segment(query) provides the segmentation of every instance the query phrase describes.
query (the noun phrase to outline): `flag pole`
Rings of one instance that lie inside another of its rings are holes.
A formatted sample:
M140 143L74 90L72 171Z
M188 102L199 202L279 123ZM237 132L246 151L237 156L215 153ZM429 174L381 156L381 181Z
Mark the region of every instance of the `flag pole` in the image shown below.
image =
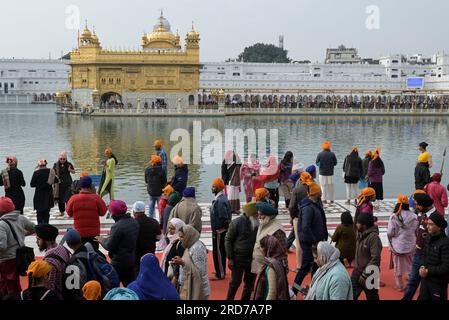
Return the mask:
M443 159L441 167L440 174L443 175L443 169L445 161L446 154L447 148L447 146L444 150L443 157Z

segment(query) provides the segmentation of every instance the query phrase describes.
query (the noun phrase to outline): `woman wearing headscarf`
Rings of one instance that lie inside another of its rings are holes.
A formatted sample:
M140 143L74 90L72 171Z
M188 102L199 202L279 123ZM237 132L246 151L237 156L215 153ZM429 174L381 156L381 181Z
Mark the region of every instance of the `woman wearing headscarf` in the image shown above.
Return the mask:
M396 283L395 288L398 291L404 291L404 285L402 276L411 272L412 260L416 247L416 231L418 224L417 215L409 210L409 201L407 195L399 195L397 198L397 203L393 212L389 220L387 234L390 245L391 257L390 268L394 268L395 282Z
M317 248L315 261L319 267L313 276L308 292L304 300L353 300L353 293L351 280L345 268L339 260L340 252L337 248L326 242L319 242Z
M253 177L259 176L261 167L260 163L257 159L255 154L251 154L249 157L247 162L243 164L240 170L240 176L242 177L246 198L246 203L250 203L255 194L255 191L253 183Z
M163 229L165 231L163 228L164 218L163 213L164 215L164 211L167 205L167 201L169 196L174 190L171 185L167 184L162 190L162 195L158 204L159 218L161 229Z
M356 200L356 210L354 218L354 221L357 221L360 214L368 214L374 217L373 212L373 206L372 202L375 201L376 197L376 191L372 188L364 188L359 195Z
M343 165L344 178L344 182L346 186L346 194L347 204L350 204L351 200L354 200L357 196L357 185L359 181L362 176L363 167L362 166L362 161L358 154L358 148L353 148L350 154L346 156Z
M274 236L266 235L260 242L260 246L264 253L264 258L262 267L260 272L259 272L255 287L254 300L290 300L287 276L287 269L284 264L283 261L285 250L279 242Z
M126 288L133 290L138 296L140 300L179 300L179 295L175 288L166 276L159 265L158 260L154 254L148 253L141 258L140 271L135 281L129 284Z
M167 233L164 241L168 244L165 248L161 259L160 266L169 279L174 283L177 283L177 279L179 278L179 266L171 264L172 259L177 256L182 257L184 253L184 248L179 238L179 231L186 225L182 220L177 218L172 218L168 224Z
M356 245L356 233L354 224L352 216L350 211L346 211L341 214L341 224L337 226L336 230L332 236L332 241L336 243L336 248L338 248L340 252L340 260L348 269L351 265L351 264L355 257Z
M369 164L368 167L369 187L375 189L376 200L383 200L383 176L385 173L385 169L384 164L380 156L380 148L377 148L372 154L372 159Z
M110 200L115 200L115 171L117 164L118 166L118 161L112 151L112 148L108 147L105 151L106 160L104 161L104 165L101 179L98 193L102 198L109 193Z
M253 182L254 190L256 190L264 187L268 189L266 186L267 182L268 183L270 187L270 183L278 183L278 181L280 173L280 169L277 161L277 157L273 155L268 156L268 160L266 168L261 172L260 176L254 177ZM274 200L276 194L272 194L274 195L269 197Z
M117 300L121 301L134 300L139 300L139 296L133 290L126 288L114 288L108 292L103 299L104 300Z
M210 288L208 274L207 249L203 242L200 241L200 234L195 228L190 225L184 225L179 232L179 236L182 244L185 249L182 258L178 256L172 259L172 264L181 266L180 271L179 285L180 287L180 298L183 300L209 300Z
M72 163L68 162L68 155L67 151L62 151L59 155L58 161L53 165L53 169L55 173L58 178L59 183L55 183L53 186L54 190L53 194L54 196L54 200L58 202L59 211L61 216L64 216L67 203L71 195L71 191L72 179L71 174L75 174L75 169Z
M18 162L16 156L9 156L6 158L7 168L1 171L0 186L4 186L5 192L5 196L11 199L15 206L15 210L20 211L21 214L23 214L23 210L25 203L25 196L22 187L26 186L22 171L17 168Z
M279 165L280 169L280 173L279 182L280 182L279 191L280 196L283 196L285 200L285 205L287 209L290 203L292 187L291 181L289 179L292 172L293 164L293 154L291 151L287 151L284 156Z
M38 224L44 223L48 223L50 216L49 214L51 209L54 205L53 192L52 186L57 180L56 175L53 169L46 168L48 162L44 159L40 159L36 168L33 174L30 184L31 188L35 188L35 193L33 198L33 202L34 208L37 213L37 220Z
M283 226L279 219L276 218L278 214L278 209L274 208L274 206L268 202L258 201L256 204L258 215L259 225L252 257L251 272L257 274L260 272L263 266L264 257L264 253L261 247L261 241L265 236L270 235L274 236L280 243L284 251L283 259L285 268L288 268L286 241L286 234Z
M446 188L441 184L441 173L434 173L431 178L431 182L424 187L424 191L431 197L434 202L434 206L436 210L439 214L444 216L445 212L445 208L447 208L448 204L448 197Z
M221 175L226 187L226 194L230 204L231 208L231 212L234 214L240 214L240 190L241 180L240 175L241 161L237 154L234 151L230 150L225 153L225 154L221 169Z

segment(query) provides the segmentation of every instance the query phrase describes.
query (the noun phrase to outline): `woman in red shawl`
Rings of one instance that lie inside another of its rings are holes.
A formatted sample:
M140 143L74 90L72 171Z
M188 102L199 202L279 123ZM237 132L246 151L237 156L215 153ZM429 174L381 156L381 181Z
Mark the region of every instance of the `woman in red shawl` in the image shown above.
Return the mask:
M285 256L285 250L274 236L266 235L260 242L261 247L265 253L264 264L258 276L255 288L254 300L290 300L287 276L287 271L281 259Z
M280 168L278 164L277 159L273 154L268 157L268 163L266 169L262 172L260 176L254 177L253 182L253 187L255 191L260 188L264 188L264 187L270 191L270 198L276 203L275 207L277 208L277 203L279 199L278 188L271 188L270 183L278 181L280 174Z
M254 177L259 176L261 166L259 162L256 158L256 154L251 154L248 159L248 162L244 163L240 171L240 176L243 180L243 184L246 196L246 202L248 203L252 201L252 199L255 195L255 189L253 185L253 181Z

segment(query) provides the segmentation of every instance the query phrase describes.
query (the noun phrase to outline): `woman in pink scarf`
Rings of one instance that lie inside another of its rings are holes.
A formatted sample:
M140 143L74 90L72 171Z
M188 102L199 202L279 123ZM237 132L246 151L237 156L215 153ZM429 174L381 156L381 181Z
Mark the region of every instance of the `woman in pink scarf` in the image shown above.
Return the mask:
M248 159L248 162L244 163L240 171L240 175L243 179L243 183L245 191L247 203L251 202L253 197L255 196L255 189L253 185L253 178L259 175L261 166L259 162L256 158L256 154L251 154Z
M277 159L274 155L270 155L268 158L268 163L266 169L262 171L261 175L253 178L253 189L256 190L260 188L263 188L265 183L274 181L278 179L280 174L280 169L278 164Z

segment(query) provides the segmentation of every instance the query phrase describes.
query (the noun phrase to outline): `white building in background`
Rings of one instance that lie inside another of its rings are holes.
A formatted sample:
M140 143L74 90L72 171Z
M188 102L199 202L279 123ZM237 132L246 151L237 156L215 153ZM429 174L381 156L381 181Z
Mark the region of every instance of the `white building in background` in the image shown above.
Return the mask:
M411 89L407 84L409 78L420 78L422 85L419 89L425 94L435 94L449 95L449 54L436 54L430 58L424 57L420 54L406 56L398 54L381 57L377 60L360 58L354 48L340 47L336 49L327 49L325 63L289 63L281 64L267 63L211 62L202 63L200 74L200 87L198 98L200 103L207 103L211 98L213 92L223 88L228 99L238 103L245 99L258 96L259 101L265 96L272 96L291 95L289 96L330 94L366 95L387 94L396 95ZM34 60L0 59L0 103L25 103L51 101L56 92L69 91L68 82L69 67L64 60Z
M52 101L55 94L59 91L68 91L68 78L69 68L65 60L35 59L0 59L0 103L5 101L12 102L16 100L20 102L39 102Z

